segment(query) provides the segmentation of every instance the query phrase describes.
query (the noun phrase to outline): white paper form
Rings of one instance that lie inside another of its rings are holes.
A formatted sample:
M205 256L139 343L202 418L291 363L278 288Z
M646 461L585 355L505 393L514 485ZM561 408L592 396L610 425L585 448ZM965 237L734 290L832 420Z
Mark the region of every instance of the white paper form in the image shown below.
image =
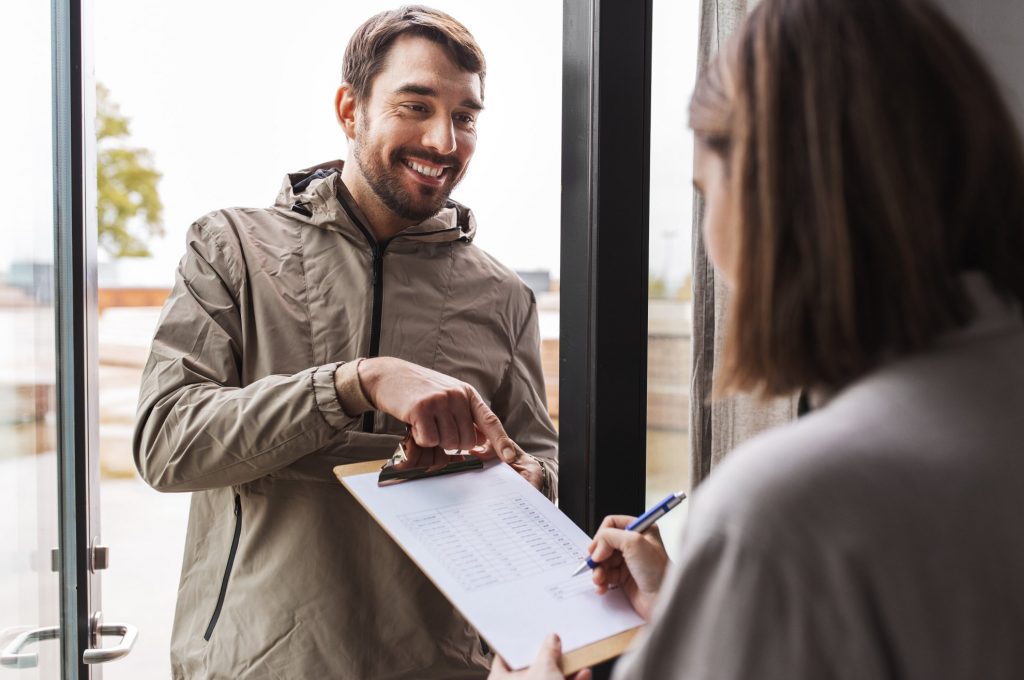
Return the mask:
M590 538L512 468L494 461L480 471L452 474L385 487L377 487L377 473L348 476L341 480L513 669L525 667L534 659L546 633L555 632L561 637L564 653L644 624L620 591L596 595L589 571L576 577L569 576L585 557Z

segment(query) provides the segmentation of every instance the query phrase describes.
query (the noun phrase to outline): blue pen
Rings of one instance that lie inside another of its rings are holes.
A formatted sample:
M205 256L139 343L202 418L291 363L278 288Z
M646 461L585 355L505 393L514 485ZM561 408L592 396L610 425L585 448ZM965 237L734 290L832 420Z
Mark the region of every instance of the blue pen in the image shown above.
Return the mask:
M663 516L679 504L686 498L686 493L678 492L669 495L632 522L626 527L625 531L634 531L642 533L651 527ZM595 568L599 565L588 556L584 562L573 572L572 577L576 576L587 570Z

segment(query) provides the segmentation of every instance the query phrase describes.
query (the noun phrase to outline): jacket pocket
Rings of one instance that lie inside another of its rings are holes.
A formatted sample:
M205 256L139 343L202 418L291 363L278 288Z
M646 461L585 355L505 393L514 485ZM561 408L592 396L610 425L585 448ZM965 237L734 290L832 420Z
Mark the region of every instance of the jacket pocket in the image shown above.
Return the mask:
M210 640L222 610L236 553L240 539L242 524L241 502L240 495L235 493L234 500L235 527L227 562L215 608L210 621L203 637L206 641Z

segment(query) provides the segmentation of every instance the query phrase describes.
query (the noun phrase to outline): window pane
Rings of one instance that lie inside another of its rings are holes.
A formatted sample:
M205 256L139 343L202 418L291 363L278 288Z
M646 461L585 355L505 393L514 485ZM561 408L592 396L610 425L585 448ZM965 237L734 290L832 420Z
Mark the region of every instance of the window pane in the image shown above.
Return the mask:
M187 494L156 494L137 477L131 453L131 435L140 378L161 305L170 289L189 223L212 210L232 205L265 206L271 204L286 173L346 155L346 142L332 112L345 44L355 28L375 12L396 7L393 1L323 3L299 18L279 0L194 0L148 5L144 12L131 0L95 0L96 79L105 87L109 116L128 120L129 136L99 139L98 149L148 149L136 159L161 174L155 185L162 204L163 236L147 233L144 210L125 224L127 234L138 238L152 254L148 257L114 257L100 250L100 386L104 537L115 555L104 581L104 608L109 618L137 623L142 631L132 655L104 669L107 679L169 676L168 649L188 511ZM452 197L473 209L479 226L475 243L520 274L538 294L544 363L551 409L557 418L558 316L557 287L559 253L562 6L549 0L530 0L508 13L476 0L452 0L438 6L468 26L487 57L486 99L471 169Z
M647 498L648 507L673 491L685 490L689 483L688 439L691 311L692 137L687 126L687 110L696 72L699 3L655 0L653 11L651 111L650 225L648 361ZM688 502L660 521L662 535L671 555L676 550Z

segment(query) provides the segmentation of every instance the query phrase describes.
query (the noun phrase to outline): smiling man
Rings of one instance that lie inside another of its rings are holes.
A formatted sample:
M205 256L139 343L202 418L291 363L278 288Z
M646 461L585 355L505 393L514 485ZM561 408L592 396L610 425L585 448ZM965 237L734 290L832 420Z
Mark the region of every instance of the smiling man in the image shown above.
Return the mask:
M194 224L144 372L135 438L136 463L144 479L160 491L193 491L171 651L174 678L416 678L483 678L490 663L484 646L470 626L332 477L335 464L387 458L406 432L422 448L470 449L485 457L499 456L553 500L557 489L556 436L545 406L534 296L513 273L473 245L476 223L470 210L448 198L470 166L483 104L484 57L468 30L446 14L422 7L406 7L373 16L354 34L345 53L343 81L335 100L336 115L348 142L348 157L288 175L274 205L266 209L228 209L212 212Z
M461 57L446 46L412 30L394 38L381 71L369 83L358 69L339 89L335 102L339 121L352 143L350 158L341 175L356 203L363 207L379 238L385 239L420 221L433 217L446 205L449 195L464 175L476 146L476 119L482 109L482 55L468 49ZM357 61L364 44L357 33L347 52L348 61Z

